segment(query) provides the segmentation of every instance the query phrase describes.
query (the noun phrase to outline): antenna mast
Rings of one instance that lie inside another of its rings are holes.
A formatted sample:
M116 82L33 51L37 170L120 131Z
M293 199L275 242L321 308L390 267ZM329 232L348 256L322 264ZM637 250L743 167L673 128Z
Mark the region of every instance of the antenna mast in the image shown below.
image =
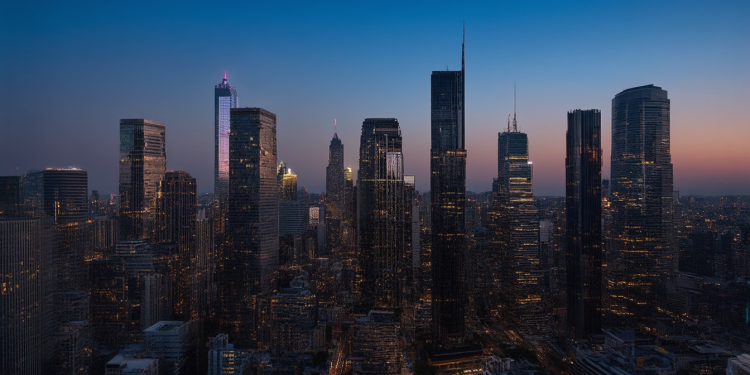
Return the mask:
M516 113L516 85L514 82L514 104L513 123L513 130L514 132L518 132L517 126Z

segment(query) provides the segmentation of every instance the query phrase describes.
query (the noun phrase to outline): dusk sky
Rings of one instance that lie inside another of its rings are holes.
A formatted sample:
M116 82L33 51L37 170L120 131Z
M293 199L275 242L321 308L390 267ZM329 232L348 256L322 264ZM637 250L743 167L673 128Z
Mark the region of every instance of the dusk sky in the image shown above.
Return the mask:
M620 90L652 83L668 91L671 102L671 139L675 189L684 194L750 194L750 0L721 2L653 1L605 2L423 2L407 5L397 2L339 2L216 2L209 4L133 2L52 2L4 1L0 7L0 175L16 175L34 169L72 165L88 171L90 188L103 194L118 193L119 119L144 118L166 123L167 170L185 170L197 179L199 192L212 192L214 156L214 88L227 70L229 83L237 88L240 107L261 107L277 114L278 157L298 174L299 184L312 192L323 192L329 144L337 118L339 135L345 145L345 164L357 169L361 123L367 117L396 117L401 124L406 173L416 175L417 189L429 190L430 74L432 70L460 70L462 21L466 22L466 108L467 190L488 191L497 172L497 137L513 110L513 85L517 85L517 114L520 131L528 132L536 195L564 195L566 112L573 109L601 109L604 156L603 178L609 178L611 101Z

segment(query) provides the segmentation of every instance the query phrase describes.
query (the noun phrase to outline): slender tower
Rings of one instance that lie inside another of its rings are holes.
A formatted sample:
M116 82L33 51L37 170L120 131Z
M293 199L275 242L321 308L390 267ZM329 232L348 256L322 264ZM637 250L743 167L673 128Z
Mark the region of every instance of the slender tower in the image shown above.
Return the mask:
M433 314L433 331L439 344L447 347L459 344L463 341L465 328L465 295L464 290L465 280L464 263L465 239L466 233L464 211L465 204L466 154L464 138L465 116L464 108L465 100L465 31L462 46L462 63L460 71L432 71L431 78L431 197L433 276L432 304Z
M218 199L220 203L225 204L229 188L229 144L230 122L230 109L238 106L236 89L228 84L226 70L223 79L221 83L215 86L215 167L214 194Z
M575 338L584 338L601 333L602 281L602 234L601 171L602 161L601 138L601 114L599 110L575 110L568 113L568 127L566 137L566 246L567 280L567 318L570 335Z
M326 249L327 253L338 253L341 246L341 227L343 216L343 210L345 187L344 164L344 145L338 137L335 129L334 135L330 143L329 150L329 161L326 171L326 199L325 203Z

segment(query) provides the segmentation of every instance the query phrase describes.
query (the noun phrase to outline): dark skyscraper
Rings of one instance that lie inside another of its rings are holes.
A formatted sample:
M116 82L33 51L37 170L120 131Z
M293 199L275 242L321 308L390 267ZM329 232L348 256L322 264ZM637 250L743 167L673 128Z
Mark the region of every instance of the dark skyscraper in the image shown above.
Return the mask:
M342 222L344 205L345 191L344 160L344 146L335 131L329 147L329 161L326 171L326 200L325 204L326 246L326 251L336 253L340 250L342 233Z
M214 175L214 195L218 198L220 202L225 202L229 189L229 148L230 126L230 109L238 107L237 94L236 89L228 84L227 79L226 70L221 84L216 85L214 95L215 101L214 105L215 113L215 152Z
M611 275L607 278L610 297L610 311L620 318L620 323L631 325L646 324L656 308L656 286L659 279L676 270L676 257L672 242L673 220L673 170L670 151L670 103L666 91L653 85L648 85L625 90L615 96L612 103L611 199L613 247L607 260Z
M464 258L466 235L464 211L466 187L466 154L464 137L465 123L465 80L464 47L462 43L462 66L460 71L433 71L431 76L431 187L432 255L433 284L432 297L433 330L438 342L445 347L463 342L465 328Z
M363 122L361 136L358 181L358 232L360 265L362 273L361 291L363 304L367 307L386 308L399 308L403 297L402 290L405 273L404 266L405 257L408 251L406 235L411 223L407 220L403 168L402 140L398 121L393 118L368 118Z
M197 319L197 306L193 306L194 287L196 280L197 253L196 240L197 190L196 180L187 173L182 171L168 171L160 185L154 221L154 233L152 237L152 243L175 243L177 251L172 268L172 276L174 315L175 320L184 320Z
M581 338L601 333L602 285L602 230L601 171L602 161L601 138L601 114L599 110L575 110L568 113L567 146L566 151L566 244L567 276L567 317L569 331L572 337Z
M120 149L119 172L120 210L120 239L139 239L147 237L151 214L158 187L166 171L165 132L165 124L143 119L121 119L120 124Z
M257 298L259 294L270 292L275 273L279 264L279 223L278 212L279 208L277 178L276 115L262 108L237 108L231 110L231 129L229 147L229 162L230 179L226 225L227 244L223 252L220 268L221 325L237 345L253 345L257 339L255 332L258 312Z

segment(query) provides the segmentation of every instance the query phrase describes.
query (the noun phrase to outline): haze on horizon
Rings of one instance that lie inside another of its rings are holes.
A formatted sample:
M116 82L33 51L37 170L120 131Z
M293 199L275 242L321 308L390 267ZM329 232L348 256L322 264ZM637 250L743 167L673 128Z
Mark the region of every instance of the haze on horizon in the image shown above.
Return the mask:
M90 189L105 194L118 193L119 119L144 118L166 123L167 170L184 170L197 178L199 193L213 191L213 89L227 69L229 83L237 88L240 106L261 107L277 114L278 157L299 175L299 184L314 193L325 190L325 169L335 118L345 149L345 164L357 168L360 127L366 117L396 117L400 122L404 143L405 173L416 175L417 189L429 190L430 75L432 70L460 69L462 21L466 22L466 106L467 190L490 191L492 178L497 176L497 133L506 127L507 115L513 112L513 85L517 83L517 114L520 131L528 132L536 195L563 195L566 116L567 110L596 108L602 111L603 178L609 175L611 100L620 90L652 83L668 91L671 102L671 146L675 189L687 194L721 195L750 194L750 109L749 105L750 67L750 2L734 1L715 6L698 2L636 2L625 4L576 3L483 3L456 7L455 2L432 3L428 8L391 2L368 5L345 3L336 5L259 3L224 3L217 5L130 3L44 3L4 2L0 7L0 175L17 175L32 169L73 165L88 171Z

